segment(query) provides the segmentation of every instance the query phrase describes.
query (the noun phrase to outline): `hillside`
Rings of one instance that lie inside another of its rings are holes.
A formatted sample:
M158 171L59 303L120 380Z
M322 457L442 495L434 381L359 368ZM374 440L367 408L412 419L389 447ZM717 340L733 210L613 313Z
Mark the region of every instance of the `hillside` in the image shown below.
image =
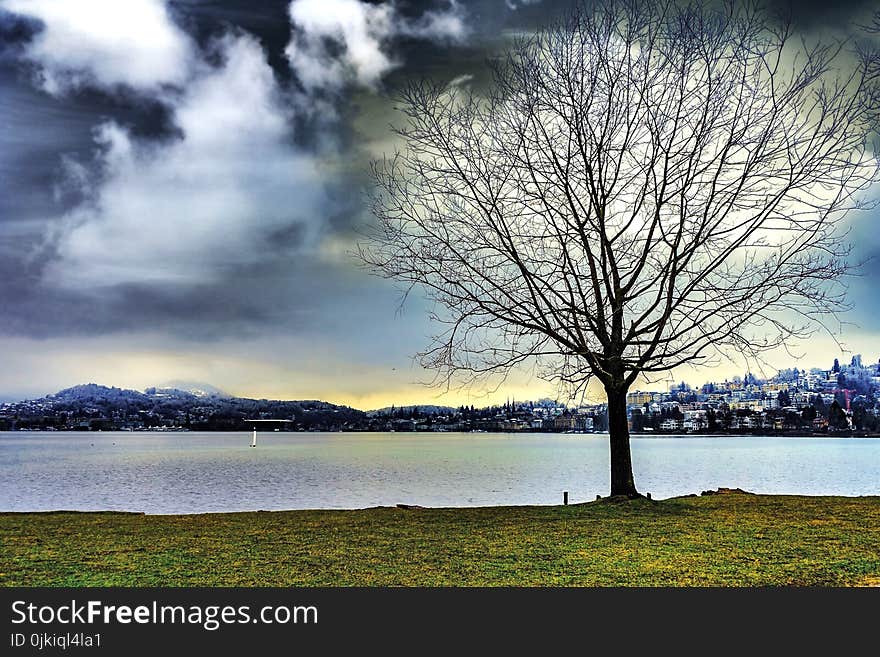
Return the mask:
M240 398L219 393L207 394L200 389L199 394L174 388L148 388L144 392L89 383L68 388L42 398L0 405L0 430L29 428L66 430L177 428L196 430L244 430L249 428L248 419L265 418L289 420L289 424L278 424L283 428L309 430L338 429L363 420L364 412L316 400L289 401Z
M376 415L391 415L398 413L422 415L426 416L431 415L453 414L459 410L454 407L441 405L407 405L403 406L390 406L372 410L367 412Z

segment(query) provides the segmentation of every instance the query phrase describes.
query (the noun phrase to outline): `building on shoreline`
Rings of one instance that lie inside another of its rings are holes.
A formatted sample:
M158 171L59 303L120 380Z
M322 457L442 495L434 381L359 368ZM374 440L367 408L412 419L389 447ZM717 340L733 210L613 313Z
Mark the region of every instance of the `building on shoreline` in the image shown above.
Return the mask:
M186 391L150 388L142 392L89 384L71 388L43 398L0 405L0 430L89 430L174 431L248 430L248 418L283 418L287 423L283 430L304 431L407 431L594 432L607 431L607 409L603 403L573 406L551 399L525 402L508 401L503 405L482 408L433 406L394 407L367 412L319 401L254 400L215 394L195 394ZM789 368L766 380L751 374L718 382L707 382L697 389L681 382L664 391L631 391L627 397L629 426L632 433L803 432L880 432L880 363L865 365L860 356L854 356L851 363L826 370Z

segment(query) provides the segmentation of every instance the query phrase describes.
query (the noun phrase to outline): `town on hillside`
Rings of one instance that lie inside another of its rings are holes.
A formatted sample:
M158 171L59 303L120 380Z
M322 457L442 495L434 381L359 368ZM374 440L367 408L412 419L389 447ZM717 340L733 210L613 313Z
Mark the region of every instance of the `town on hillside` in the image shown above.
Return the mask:
M248 431L258 425L265 430L292 431L389 431L594 433L608 430L606 404L567 404L556 400L518 401L482 408L472 406L404 406L365 411L315 400L307 401L256 400L230 396L217 391L148 388L144 392L90 384L72 387L40 399L0 404L0 431L78 431L101 430L150 431ZM865 364L859 354L843 365L836 358L830 369L784 369L766 380L751 373L696 388L682 382L663 391L631 390L627 399L630 431L635 434L685 433L830 434L877 435L880 431L880 362Z

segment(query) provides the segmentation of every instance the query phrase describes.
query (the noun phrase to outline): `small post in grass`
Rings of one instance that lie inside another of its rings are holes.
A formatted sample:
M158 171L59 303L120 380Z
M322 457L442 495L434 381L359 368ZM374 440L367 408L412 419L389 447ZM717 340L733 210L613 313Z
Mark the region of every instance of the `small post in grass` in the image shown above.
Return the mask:
M568 501L569 497L568 495L568 491L564 491L563 494L563 501L564 505L568 505Z

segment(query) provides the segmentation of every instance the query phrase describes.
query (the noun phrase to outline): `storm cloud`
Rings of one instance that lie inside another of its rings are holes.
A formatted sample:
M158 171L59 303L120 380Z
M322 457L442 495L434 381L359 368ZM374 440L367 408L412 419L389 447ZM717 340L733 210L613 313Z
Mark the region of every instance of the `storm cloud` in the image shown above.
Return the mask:
M257 37L236 26L221 23L223 33L202 44L184 31L161 0L139 0L128 5L100 0L80 3L4 0L2 7L36 24L31 37L17 52L33 84L65 103L96 91L135 106L159 104L167 113L165 133L148 134L119 118L104 118L91 126L91 153L60 153L52 182L53 198L74 198L71 208L45 222L41 242L32 246L25 267L45 298L64 293L121 309L151 298L154 306L175 315L179 299L212 286L238 287L244 271L273 269L272 263L319 257L320 243L336 215L352 205L332 173L339 171L336 132L345 128L325 122L310 125L300 120L310 112L309 75L293 66L300 89L284 88ZM352 72L332 81L337 92L358 83L373 87L390 67L393 38L459 39L464 33L457 4L408 18L391 6L381 10L354 0L343 0L335 19L327 22L307 0L296 0L288 7L293 26L290 45L297 37L312 45L336 37L343 47L336 55L304 51L298 62L311 57ZM252 294L246 298L247 318L260 319ZM307 140L298 138L295 128L312 131ZM219 307L233 312L237 304L225 300ZM5 321L6 328L23 327L20 321Z
M322 187L314 159L290 146L293 138L279 88L257 42L251 36L227 36L213 45L220 65L199 71L183 91L167 99L178 135L163 143L140 139L115 121L105 122L94 128L98 153L84 179L96 187L86 193L87 200L53 225L48 244L54 256L46 271L46 281L56 286L93 288L136 283L187 285L204 283L223 275L224 270L259 260L264 254L289 255L287 248L315 242L321 229Z
M297 391L307 390L309 380L346 380L346 390L364 392L372 383L347 380L357 372L405 391L405 382L420 377L406 366L429 332L422 301L412 295L401 313L399 289L365 275L348 256L359 225L370 220L364 201L369 181L368 161L396 147L388 125L396 119L389 93L409 79L425 77L482 87L488 79L486 60L502 50L509 36L533 28L572 5L568 0L401 0L383 3L360 0L174 0L0 0L0 349L16 350L16 368L0 374L0 396L51 392L61 384L92 380L87 363L107 344L120 354L124 344L148 340L152 354L209 353L212 344L246 363L251 357L288 368L272 372L300 382ZM834 4L799 3L794 20L803 30L838 29L863 19L872 3L855 1ZM44 353L63 354L65 345L81 356L61 381ZM880 251L876 231L861 231L856 258ZM854 285L860 304L877 296L875 286ZM876 314L858 314L864 331L880 331ZM248 394L233 381L211 380L215 385ZM190 370L166 376L196 376Z

